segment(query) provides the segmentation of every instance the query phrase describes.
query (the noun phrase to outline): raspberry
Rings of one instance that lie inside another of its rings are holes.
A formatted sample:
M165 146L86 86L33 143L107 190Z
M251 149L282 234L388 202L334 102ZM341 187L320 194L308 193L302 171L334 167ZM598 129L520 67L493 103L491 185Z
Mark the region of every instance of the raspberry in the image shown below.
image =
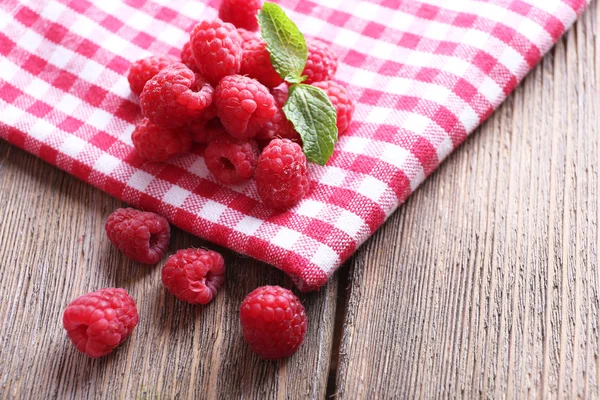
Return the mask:
M300 146L288 139L274 139L265 148L259 157L255 173L255 179L258 193L264 204L273 208L283 210L293 207L301 200L308 191L310 184L307 161L305 156Z
M162 280L167 289L176 297L181 300L193 304L207 304L212 300L223 283L225 279L225 267L223 257L218 253L213 251L200 249L185 249L178 251L169 257L162 270Z
M337 114L337 120L338 134L344 133L348 128L351 122L353 116L355 105L353 100L348 95L346 88L333 81L314 82L313 86L323 89L326 93L334 106Z
M254 79L238 75L234 75L223 78L217 87L215 93L215 103L221 122L229 134L240 139L246 139L254 137L259 130L273 117L277 110L273 97L266 87Z
M256 134L256 138L260 143L264 143L265 147L272 139L279 138L284 138L289 139L299 144L302 143L301 138L291 122L287 118L282 108L287 100L288 94L288 88L285 84L271 90L273 96L278 107L277 111L271 120Z
M242 303L240 311L240 317L244 338L254 352L264 359L273 360L289 356L295 352L303 342L307 327L307 318L304 307L296 296L289 290L276 286L264 286L256 289L247 296Z
M194 119L200 117L205 109L211 104L214 90L210 84L201 76L191 70L181 63L176 63L165 68L147 82L140 96L140 103L143 115L156 125L167 127L175 127L182 126Z
M219 82L225 76L239 73L240 69L242 53L242 40L239 34L233 25L229 23L225 23L219 19L209 21L203 21L197 24L191 32L190 39L193 56L200 73L210 81L215 84Z
M217 115L216 108L214 104L207 108L201 118L190 123L188 129L194 142L202 144L208 144L213 141L217 137L226 133Z
M269 142L274 139L278 138L283 139L288 139L296 143L301 144L302 142L301 138L291 122L287 118L282 110L279 108L273 118L257 133L256 138L259 142Z
M172 64L177 62L176 58L169 56L152 56L138 60L131 65L128 74L128 80L130 85L131 91L137 95L140 95L147 81L154 77L159 71Z
M195 59L194 59L191 47L191 43L188 41L183 47L181 53L181 62L194 72L199 72L196 63Z
M162 259L168 247L170 238L170 226L166 219L154 213L141 211L131 208L121 208L113 212L108 218L105 225L105 229L109 240L125 254L129 258L140 263L151 264L155 264Z
M236 26L236 27L246 29L250 31L256 31L258 28L257 13L262 8L263 2L262 0L222 0L219 10L219 17L224 21L229 22Z
M246 141L233 138L228 135L224 135L219 137L209 144L206 149L204 154L206 166L216 178L219 181L225 184L238 184L248 180L254 175L258 156L258 147L254 141Z
M289 88L287 83L284 83L274 88L270 91L274 98L276 105L280 108L282 108L285 104L288 98L289 94Z
M145 118L137 125L132 134L132 141L137 153L143 158L150 161L157 162L166 161L175 156L189 151L191 147L191 138L189 133L179 128L165 128L157 126Z
M241 28L237 28L237 30L241 37L243 42L244 43L251 40L260 39L260 35L256 32L251 31Z
M266 42L258 39L248 41L244 42L243 49L243 55L240 75L247 75L252 78L256 79L264 85L268 87L274 87L279 85L284 81L275 70L271 62L270 55L266 47Z
M307 78L304 83L309 84L316 82L327 80L332 78L337 70L338 64L337 56L328 46L328 45L318 40L313 39L311 40L307 40L308 56L307 62L303 74L307 76Z
M139 320L137 309L134 300L123 288L105 288L82 296L72 301L66 308L63 315L63 326L72 342L78 350L94 358L100 357L109 354L115 348L129 337Z

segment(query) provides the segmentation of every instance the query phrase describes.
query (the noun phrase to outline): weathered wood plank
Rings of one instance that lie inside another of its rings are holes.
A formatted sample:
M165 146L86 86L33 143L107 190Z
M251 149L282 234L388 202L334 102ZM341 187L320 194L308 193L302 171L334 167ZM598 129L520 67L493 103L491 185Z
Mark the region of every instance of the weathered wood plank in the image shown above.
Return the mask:
M284 398L294 395L315 398L323 397L326 389L335 312L337 287L335 278L319 293L302 295L310 320L306 342L295 355L281 363L264 362L255 357L243 341L238 321L238 309L244 296L259 285L276 284L293 287L281 271L225 250L228 273L226 286L211 305L195 307L183 304L167 293L160 282L160 267L143 267L127 261L109 243L103 230L104 222L109 213L122 204L109 196L4 142L0 143L0 296L0 398L197 398L210 397L235 398ZM84 293L108 286L125 287L137 301L141 320L132 337L111 355L93 361L80 354L69 343L61 325L62 312L70 300ZM175 229L170 250L207 245L199 239Z
M600 151L599 144L599 44L596 38L599 9L594 5L499 111L431 177L352 260L346 318L341 343L336 392L342 398L400 397L447 397L600 398L599 336L600 278L598 252L600 233L598 228Z

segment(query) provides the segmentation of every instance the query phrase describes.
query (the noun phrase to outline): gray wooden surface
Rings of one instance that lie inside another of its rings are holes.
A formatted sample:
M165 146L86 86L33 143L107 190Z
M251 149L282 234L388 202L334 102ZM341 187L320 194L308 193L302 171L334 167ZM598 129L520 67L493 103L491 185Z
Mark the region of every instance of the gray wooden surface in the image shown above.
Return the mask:
M599 11L594 2L586 14L482 128L453 154L319 293L301 294L311 321L304 346L288 360L277 363L259 361L242 342L237 311L243 296L261 284L293 285L281 272L225 251L228 268L227 286L212 304L200 308L184 305L165 293L160 282L160 268L143 267L127 261L106 241L102 226L109 213L123 204L4 142L0 142L0 398L321 398L334 395L343 398L456 397L485 398L600 398L599 241L598 219L600 182L599 107L600 45L596 38ZM62 310L73 297L105 286L124 286L136 298L142 319L133 336L116 352L97 361L78 354L69 344L61 326ZM208 245L191 235L175 230L170 249Z

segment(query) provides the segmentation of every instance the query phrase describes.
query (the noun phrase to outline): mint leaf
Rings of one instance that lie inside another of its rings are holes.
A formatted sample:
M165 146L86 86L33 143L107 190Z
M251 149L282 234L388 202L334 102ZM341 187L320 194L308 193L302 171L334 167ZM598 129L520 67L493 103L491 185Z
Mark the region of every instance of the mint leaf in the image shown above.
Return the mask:
M303 150L308 160L316 163L324 166L333 153L334 149L334 145L337 141L338 135L338 130L336 124L337 115L334 107L326 93L321 89L316 87L304 84L296 84L290 87L289 96L287 101L283 108L285 114L288 120L292 122L296 130L301 136L303 143Z
M258 20L260 27L262 37L267 44L267 48L274 68L283 79L290 83L301 83L306 78L301 76L307 60L307 45L304 37L297 27L279 6L273 3L265 2L261 10L258 15Z

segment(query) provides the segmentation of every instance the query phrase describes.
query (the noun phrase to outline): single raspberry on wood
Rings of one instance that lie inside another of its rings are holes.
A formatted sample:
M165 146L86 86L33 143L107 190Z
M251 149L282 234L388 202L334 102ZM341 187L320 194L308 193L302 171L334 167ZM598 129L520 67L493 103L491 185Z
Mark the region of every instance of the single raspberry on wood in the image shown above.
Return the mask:
M228 135L222 135L212 141L207 147L204 153L205 161L207 167L219 182L231 185L242 183L250 179L254 174L258 156L258 147L254 141L241 140L233 138Z
M68 336L77 349L91 357L96 358L110 353L115 348L129 337L139 320L137 309L134 299L122 288L106 288L82 296L72 301L65 310L63 316L63 326Z
M198 119L190 122L187 129L191 133L192 141L202 144L208 144L210 143L219 136L226 133L217 115L216 106L215 108L214 104L207 108L203 115Z
M108 218L105 225L105 229L109 240L129 258L137 262L148 264L155 264L162 259L168 247L170 239L170 227L168 221L164 218L156 214L149 212L145 212L131 208L121 208L113 212Z
M245 298L240 308L240 317L244 338L255 353L263 359L274 360L287 357L294 353L304 341L308 321L304 307L298 298L289 290L276 286L264 286L256 289Z
M239 73L241 64L242 52L242 39L234 26L229 23L225 23L219 19L209 21L203 21L197 24L193 29L190 35L190 40L192 53L199 71L205 77L212 83L216 84L224 77L230 75Z
M243 55L240 75L246 75L257 80L269 88L275 87L281 84L283 80L275 70L270 59L270 54L266 47L266 42L259 39L255 39L244 42L243 47Z
M185 249L178 251L169 257L162 269L162 280L168 291L181 300L193 304L207 304L214 298L218 290L224 282L225 278L225 266L223 257L218 253L213 251L201 249Z
M255 31L259 28L257 17L257 15L263 4L263 0L222 0L219 10L219 16L223 21L232 23L235 27L246 29L250 31Z
M307 160L300 146L288 139L274 139L264 149L258 159L255 174L255 179L258 193L263 203L270 207L281 210L289 209L297 204L306 194L310 187Z
M131 66L128 73L128 82L133 93L140 95L147 81L154 77L159 72L166 67L177 62L176 58L169 56L151 56L136 61Z
M259 130L275 115L277 108L273 97L267 88L259 82L254 79L239 75L232 75L223 78L216 88L214 97L218 115L223 125L229 134L238 139L246 139L254 137Z
M309 84L330 79L334 76L338 66L338 59L336 54L332 51L328 45L321 41L316 39L307 40L308 56L306 65L302 75L308 76L304 83Z
M175 63L165 68L147 82L140 96L140 104L143 115L156 125L167 127L177 127L182 126L194 119L199 118L207 107L212 103L214 89L201 75L197 74L181 63Z
M166 128L158 126L149 121L150 120L146 118L138 123L132 134L132 141L135 149L139 156L147 160L155 162L161 162L166 161L180 154L189 152L191 147L191 138L190 133L181 128Z
M348 128L352 120L355 107L354 100L348 96L346 88L333 81L314 82L313 86L320 88L325 91L336 110L337 116L338 135L344 133Z

